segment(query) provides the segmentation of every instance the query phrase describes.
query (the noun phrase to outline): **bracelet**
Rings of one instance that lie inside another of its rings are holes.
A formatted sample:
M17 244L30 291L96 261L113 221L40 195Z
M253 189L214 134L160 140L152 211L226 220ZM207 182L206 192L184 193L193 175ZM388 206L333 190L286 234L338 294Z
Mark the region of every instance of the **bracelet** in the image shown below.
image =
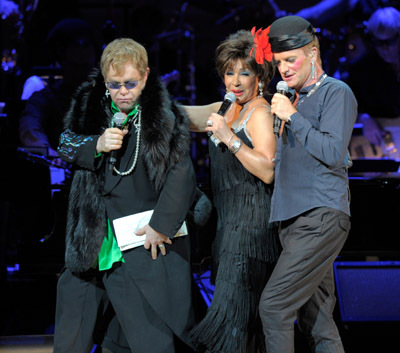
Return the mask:
M227 145L229 150L230 147L229 146L232 139L235 135L236 134L232 134L228 141Z
M229 150L232 154L236 154L238 152L242 145L242 141L239 139L235 141L234 141L231 148L229 148Z

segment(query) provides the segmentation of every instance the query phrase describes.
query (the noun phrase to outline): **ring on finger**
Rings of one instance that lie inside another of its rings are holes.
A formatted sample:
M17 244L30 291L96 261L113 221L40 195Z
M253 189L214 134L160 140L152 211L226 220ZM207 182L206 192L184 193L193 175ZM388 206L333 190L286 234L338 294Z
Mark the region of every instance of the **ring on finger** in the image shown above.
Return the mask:
M165 245L163 244L158 244L158 247L161 249L165 248Z
M207 121L207 126L211 127L212 125L213 127L213 122L210 120Z

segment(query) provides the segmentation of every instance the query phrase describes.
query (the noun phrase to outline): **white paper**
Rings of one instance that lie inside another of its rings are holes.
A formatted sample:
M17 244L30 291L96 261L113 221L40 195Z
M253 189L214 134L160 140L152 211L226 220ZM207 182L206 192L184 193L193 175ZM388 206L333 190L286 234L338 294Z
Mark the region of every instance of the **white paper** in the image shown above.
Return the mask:
M149 223L154 210L150 210L139 213L119 218L114 220L113 222L116 238L121 251L127 250L139 246L144 245L146 239L146 235L137 236L135 233L136 230L143 227ZM188 234L187 229L186 222L184 222L175 237L183 236Z

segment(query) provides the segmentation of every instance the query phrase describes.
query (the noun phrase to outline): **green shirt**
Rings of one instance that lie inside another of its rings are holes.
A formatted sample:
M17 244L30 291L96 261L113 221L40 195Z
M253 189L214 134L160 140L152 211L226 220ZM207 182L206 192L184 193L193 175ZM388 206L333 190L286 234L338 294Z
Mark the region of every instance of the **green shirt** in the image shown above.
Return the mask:
M107 220L108 230L107 234L103 241L98 257L98 266L100 271L107 270L111 268L115 262L124 262L123 255L114 236L114 234L109 220Z
M108 231L106 236L103 241L98 257L98 266L100 271L107 270L111 268L115 262L124 262L123 255L119 247L115 237L109 220L107 220ZM131 116L135 115L139 106L140 105L136 104L132 111L128 114L126 119L122 125L123 127ZM111 101L111 109L113 113L119 112L118 107ZM97 158L100 154L96 156Z

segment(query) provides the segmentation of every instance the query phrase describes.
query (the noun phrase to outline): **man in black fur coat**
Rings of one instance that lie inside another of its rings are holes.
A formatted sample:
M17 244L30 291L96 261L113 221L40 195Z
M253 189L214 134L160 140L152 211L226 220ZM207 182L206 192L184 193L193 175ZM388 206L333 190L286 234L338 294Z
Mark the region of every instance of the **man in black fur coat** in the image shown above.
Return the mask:
M146 50L138 43L130 39L123 38L112 41L104 50L101 60L101 72L95 71L75 94L65 120L65 130L61 136L58 151L61 158L75 166L69 201L65 256L66 266L58 282L54 352L89 352L93 343L93 334L106 308L107 302L111 303L132 352L139 353L175 353L174 341L178 340L191 347L188 332L193 325L193 313L191 303L191 281L189 257L190 249L187 236L174 237L181 230L195 193L195 176L189 153L190 137L187 118L179 107L169 99L167 91L160 81L149 73ZM114 220L149 210L154 210L146 225L129 234L131 238L144 236L144 245L121 250L120 234L114 226ZM114 126L118 117L122 118L118 126ZM113 164L110 157L115 157Z

